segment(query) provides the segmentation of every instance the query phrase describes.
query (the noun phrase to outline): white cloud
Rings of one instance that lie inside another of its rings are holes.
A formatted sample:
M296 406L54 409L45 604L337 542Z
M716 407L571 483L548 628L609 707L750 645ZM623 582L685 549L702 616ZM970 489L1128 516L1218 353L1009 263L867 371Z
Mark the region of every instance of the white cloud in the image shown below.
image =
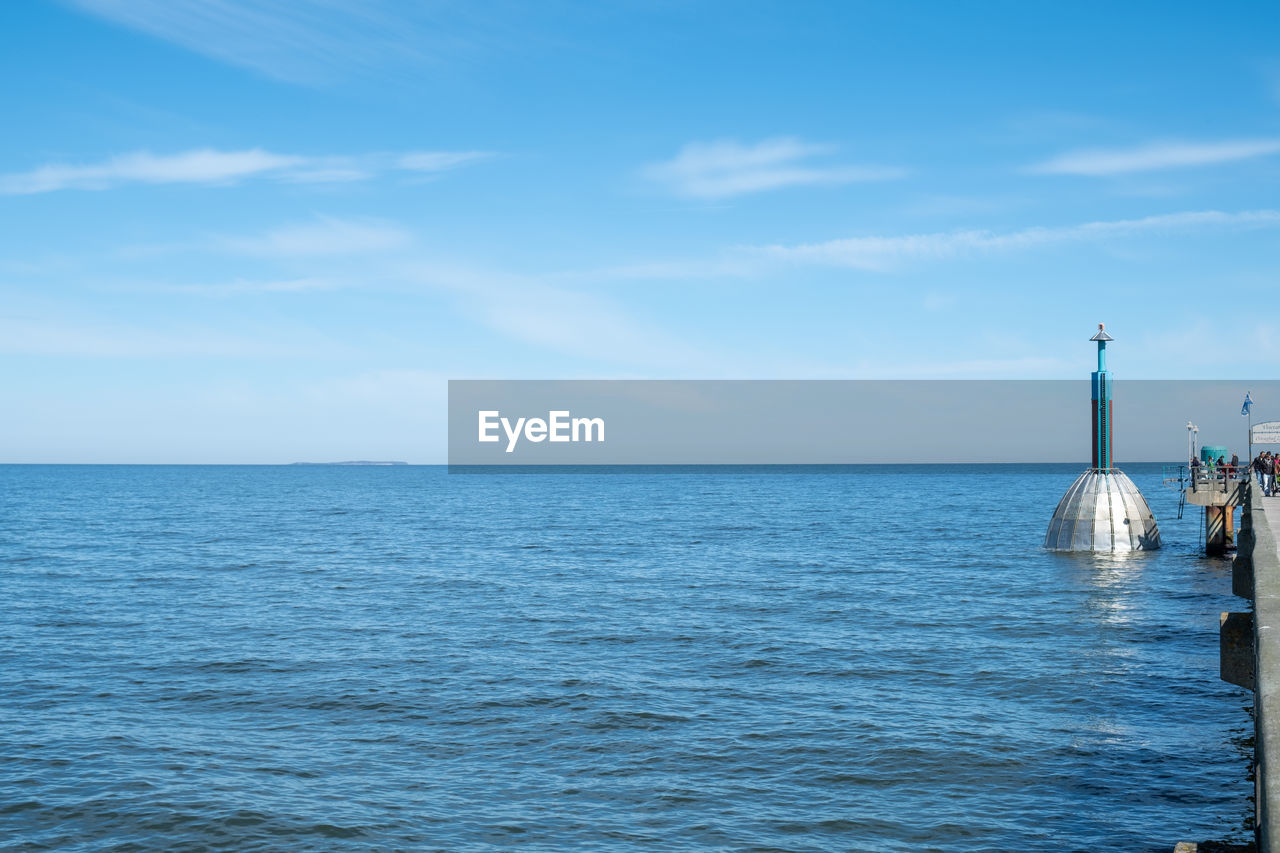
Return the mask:
M453 152L447 151L424 151L404 153L396 158L396 165L403 170L423 172L437 172L449 169L491 156L488 152L470 151Z
M925 360L913 363L898 359L866 359L855 362L838 378L879 379L1011 379L1020 377L1042 379L1048 376L1069 374L1078 368L1078 362L1068 359L1030 355L1024 357L1006 358L960 359L940 361Z
M678 195L694 198L713 199L804 185L830 185L897 178L906 173L901 169L873 166L828 166L808 165L807 160L833 151L830 146L810 144L793 138L776 138L745 146L735 141L696 142L685 145L673 159L646 167L643 172L645 177Z
M552 4L501 4L499 14L490 5L447 0L408 3L403 0L60 0L65 5L223 63L286 82L315 86L329 86L363 78L383 86L420 87L424 74L438 74L443 67L469 63L496 53L527 53L546 44L545 31L561 17Z
M321 217L313 222L284 226L269 231L259 236L221 238L219 245L234 252L253 255L276 257L330 256L387 251L407 246L411 241L411 235L398 225L380 220L364 220Z
M29 172L0 175L0 194L12 195L41 193L67 189L99 190L127 183L227 183L252 176L279 171L299 165L302 158L279 155L259 149L226 152L209 149L200 149L172 155L156 155L144 151L114 157L100 163L83 165L47 164Z
M720 363L696 346L630 314L598 295L551 285L537 277L416 262L401 268L398 275L406 281L451 292L463 312L502 336L541 348L599 362L671 369Z
M307 156L278 154L261 149L226 151L205 148L165 155L142 151L116 156L97 163L83 164L51 163L29 171L0 175L0 195L21 195L67 190L103 190L130 184L171 184L224 185L258 177L297 182L335 182L367 179L388 171L440 172L482 159L490 155L479 151L414 151L391 154L371 154L352 156Z
M578 284L604 281L685 280L761 277L775 273L778 266L803 264L844 267L874 271L892 270L907 262L941 260L977 254L1019 250L1073 241L1080 242L1107 240L1145 233L1188 231L1198 228L1239 229L1280 227L1280 210L1265 209L1241 212L1189 211L1124 220L1109 220L1059 226L1038 226L1006 232L976 229L911 234L858 236L813 243L734 246L713 255L565 272L546 277L561 283ZM947 296L936 292L923 301L928 310L944 310Z
M208 284L136 285L120 289L148 292L162 292L220 297L244 294L293 293L337 289L343 285L339 282L325 278L305 278L266 280L248 280L238 278L228 282Z
M447 43L441 34L430 32L415 16L387 1L293 0L287 2L250 2L246 0L63 0L69 4L110 21L174 43L194 52L288 82L321 83L343 73L357 72L399 63L418 63Z
M247 334L227 333L217 329L197 326L175 329L157 329L107 320L77 320L56 316L0 316L0 353L27 355L79 356L113 358L145 358L191 357L260 359L332 356L334 347L331 342L311 336L306 340L280 341L280 334Z
M1084 149L1065 153L1028 168L1031 173L1101 176L1214 164L1254 158L1280 152L1280 138L1261 138L1200 142L1159 142L1128 149Z
M869 270L885 270L907 260L939 260L967 254L1025 249L1048 244L1104 239L1148 232L1184 230L1199 227L1280 227L1280 210L1264 210L1233 213L1214 211L1192 211L1125 220L1099 221L1067 226L1036 227L1006 232L971 230L910 235L854 237L809 244L755 247L744 250L763 260L848 267Z

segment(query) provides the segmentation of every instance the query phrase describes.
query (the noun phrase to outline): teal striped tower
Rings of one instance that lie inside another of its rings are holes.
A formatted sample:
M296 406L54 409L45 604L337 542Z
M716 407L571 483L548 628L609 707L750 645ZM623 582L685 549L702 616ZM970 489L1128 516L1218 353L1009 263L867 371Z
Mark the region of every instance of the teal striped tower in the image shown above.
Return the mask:
M1097 332L1090 340L1097 342L1097 370L1092 373L1091 411L1092 431L1092 466L1079 476L1066 492L1056 508L1045 537L1044 546L1052 550L1114 552L1158 549L1161 544L1157 523L1145 499L1131 479L1115 466L1112 451L1113 421L1112 382L1106 364L1106 343L1113 340L1100 323Z
M1109 469L1113 467L1112 446L1112 392L1110 378L1106 368L1106 342L1114 340L1105 330L1104 324L1099 324L1098 331L1090 340L1097 342L1097 370L1091 374L1092 384L1092 467L1096 469Z

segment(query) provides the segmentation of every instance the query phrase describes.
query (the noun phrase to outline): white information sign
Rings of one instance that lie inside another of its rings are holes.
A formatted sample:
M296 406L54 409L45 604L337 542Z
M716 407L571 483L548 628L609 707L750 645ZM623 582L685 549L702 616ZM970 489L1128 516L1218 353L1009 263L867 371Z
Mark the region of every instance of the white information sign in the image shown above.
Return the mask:
M1280 444L1280 421L1273 421L1253 425L1252 430L1251 439L1253 444Z

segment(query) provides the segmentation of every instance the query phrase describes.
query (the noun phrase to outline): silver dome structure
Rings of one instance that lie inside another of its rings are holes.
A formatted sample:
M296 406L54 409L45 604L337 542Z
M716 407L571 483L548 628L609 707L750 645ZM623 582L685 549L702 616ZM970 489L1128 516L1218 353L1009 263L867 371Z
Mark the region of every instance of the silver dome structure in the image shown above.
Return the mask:
M1114 340L1099 323L1098 332L1090 339L1098 343L1098 370L1092 374L1092 417L1093 451L1092 465L1069 487L1056 508L1045 536L1044 548L1061 551L1119 552L1158 549L1161 545L1157 522L1141 492L1128 476L1112 465L1112 387L1105 359L1106 342Z
M1145 499L1130 478L1117 468L1105 469L1091 469L1081 474L1068 489L1057 506L1045 537L1044 546L1052 550L1071 551L1114 551L1153 550L1160 547L1160 537L1156 520Z

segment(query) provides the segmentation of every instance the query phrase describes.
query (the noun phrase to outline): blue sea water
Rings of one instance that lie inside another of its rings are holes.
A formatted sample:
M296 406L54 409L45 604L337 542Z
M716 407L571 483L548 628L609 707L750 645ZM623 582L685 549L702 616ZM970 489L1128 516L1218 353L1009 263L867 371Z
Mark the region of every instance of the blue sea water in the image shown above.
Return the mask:
M80 851L694 850L775 851L1166 851L1178 840L1243 839L1250 815L1251 695L1217 680L1218 612L1248 606L1230 595L1229 563L1200 556L1198 517L1175 520L1176 494L1161 488L1158 465L1125 467L1154 506L1165 550L1119 558L1045 553L1039 546L1054 506L1081 466L1006 465L554 474L451 475L442 468L0 466L0 849Z

